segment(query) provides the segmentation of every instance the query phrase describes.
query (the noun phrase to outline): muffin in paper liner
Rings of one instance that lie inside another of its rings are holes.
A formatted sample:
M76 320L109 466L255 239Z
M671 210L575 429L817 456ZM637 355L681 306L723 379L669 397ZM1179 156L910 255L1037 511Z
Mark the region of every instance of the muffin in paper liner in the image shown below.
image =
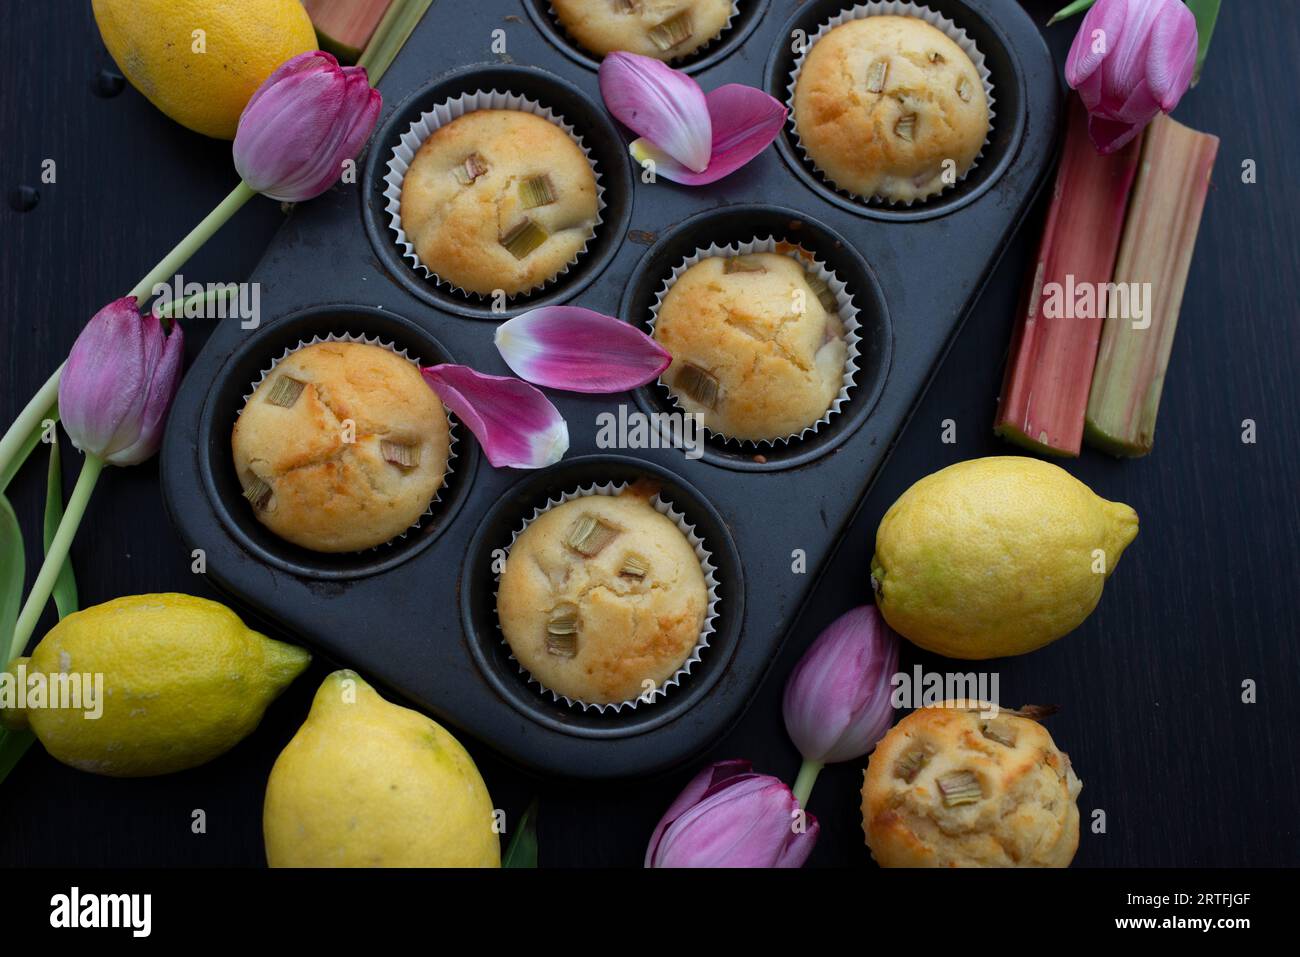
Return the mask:
M807 40L795 61L787 87L788 123L792 137L800 155L812 165L821 181L839 193L868 206L899 207L906 208L936 200L964 180L978 167L988 146L996 121L996 97L985 57L968 34L953 21L931 8L904 0L876 0L850 7L821 24ZM983 145L969 167L953 183L944 185L943 189L924 198L907 200L893 200L880 196L864 196L836 185L811 157L801 142L797 128L794 106L795 91L805 59L818 41L836 27L848 22L875 16L900 16L917 18L941 31L960 47L970 59L982 81L987 103L989 129Z
M326 342L362 343L383 348L419 366L419 358L411 356L405 348L398 348L396 344L378 337L347 333L343 334L329 333L323 336L315 335L309 340L299 340L294 346L286 348L250 383L248 391L242 398L245 406L257 389L279 364L289 356L306 347ZM456 418L443 406L448 420L448 445L447 460L441 485L436 489L425 511L405 530L393 538L378 545L351 554L366 554L380 550L420 528L426 520L434 514L435 508L441 500L453 474L458 438ZM268 528L270 534L277 534Z
M673 66L689 59L703 56L713 45L723 39L732 26L735 18L740 13L738 0L733 0L727 20L719 31L698 47L685 54L663 61ZM604 56L593 51L572 35L555 9L552 3L547 4L547 13L553 23L576 48L587 56L598 61Z
M464 115L482 110L511 110L529 113L549 121L565 132L578 146L591 165L596 187L596 216L590 234L577 254L557 273L529 289L506 297L509 302L531 295L559 281L584 256L603 223L603 213L606 207L600 171L583 139L563 117L529 97L508 92L480 90L451 98L422 113L402 135L386 166L384 195L390 228L403 255L420 274L454 293L481 301L489 301L490 296L468 291L435 273L421 261L401 222L401 197L404 180L409 167L423 143L439 128Z
M704 578L708 600L698 641L680 667L663 683L635 698L613 703L587 702L572 698L548 688L529 672L515 656L501 628L499 617L497 623L498 631L502 631L501 640L509 655L529 684L535 686L540 693L568 706L601 713L635 709L640 705L653 703L667 696L669 689L677 686L700 660L714 633L719 601L716 568L712 561L712 552L684 514L663 497L662 493L656 493L649 501L650 506L671 520L687 539L700 563ZM568 502L592 495L616 496L629 489L632 483L624 482L587 485L548 499L545 505L539 507L514 530L506 550L508 564L510 552L527 527L548 511ZM498 590L502 572L496 575ZM494 591L494 609L498 592Z
M783 437L759 440L734 438L705 426L705 431L729 444L750 448L772 448L778 444L786 445L816 432L839 412L856 386L857 362L861 345L859 312L843 281L807 248L769 237L723 246L715 244L697 250L676 266L657 292L647 324L652 337L661 306L671 287L690 267L705 259L719 257L729 258L757 253L780 253L794 258L826 284L836 299L838 316L845 332L846 358L841 388L822 417L799 432ZM664 390L675 407L683 413L688 414L674 391L660 378L656 384Z

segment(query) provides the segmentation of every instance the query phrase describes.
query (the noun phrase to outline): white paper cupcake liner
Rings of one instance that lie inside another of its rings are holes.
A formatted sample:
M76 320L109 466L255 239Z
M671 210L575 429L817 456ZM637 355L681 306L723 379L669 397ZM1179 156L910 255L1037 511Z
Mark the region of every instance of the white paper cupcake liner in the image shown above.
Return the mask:
M375 337L348 333L343 334L329 333L324 336L316 335L309 340L299 340L297 344L286 349L267 366L250 385L249 390L243 397L245 406L256 390L278 365L290 355L308 346L326 342L339 342L360 343L381 347L419 366L419 359L410 355L406 349L397 347L395 343ZM454 461L457 456L456 447L458 442L457 423L454 416L443 406L448 420L448 454L442 483L436 490L427 508L407 529L388 541L352 554L365 554L376 551L402 539L422 526L423 522L433 515L436 505L440 502L454 470Z
M648 324L652 337L662 304L670 288L690 267L707 258L732 257L761 253L781 252L794 258L826 284L836 299L838 316L844 328L846 349L845 366L841 388L822 417L799 432L779 438L756 440L734 438L705 426L706 433L730 444L751 448L771 448L778 444L785 445L816 432L836 415L850 398L850 392L854 389L861 343L858 310L844 283L810 250L787 243L780 243L772 236L743 243L720 246L714 244L698 250L680 263L664 281L656 294ZM661 377L657 384L665 390L676 408L686 413L677 396ZM792 251L786 252L780 247L792 247Z
M654 689L635 698L615 703L601 703L585 702L562 694L546 687L518 661L502 633L501 640L522 675L544 695L567 706L600 713L635 709L642 704L651 704L666 696L669 688L676 687L700 660L714 633L719 601L716 568L711 559L712 553L685 515L657 493L650 501L651 506L674 522L693 548L704 576L708 597L706 612L698 641L685 661L672 676ZM534 509L533 514L524 520L513 533L507 549L506 563L517 541L527 527L543 514L560 505L576 499L593 495L615 496L629 488L629 482L584 486L551 499L543 506ZM500 573L495 576L499 590Z
M726 21L717 34L710 38L703 44L687 54L674 57L665 62L676 64L688 58L703 56L710 47L722 39L731 28L735 18L739 13L739 4L733 0L730 13ZM552 21L570 42L579 50L593 59L600 60L602 56L589 50L568 31L553 5L548 3L548 13Z
M843 11L822 24L808 40L796 59L787 89L788 121L796 147L814 168L820 179L839 193L870 206L909 207L934 200L964 180L982 161L995 125L996 115L994 90L985 57L968 34L950 19L927 7L902 0L888 0L888 2L871 2L859 4ZM988 109L989 131L980 150L971 164L952 184L945 184L941 190L922 199L894 200L879 196L865 197L837 185L816 163L801 142L797 129L794 106L795 90L804 61L816 42L836 27L850 21L883 15L906 16L917 18L940 30L958 45L972 61L983 83Z
M549 277L527 290L506 296L509 301L530 295L558 281L584 256L602 224L606 206L600 172L588 148L573 126L562 117L532 98L508 92L478 90L440 103L422 114L401 137L387 164L384 195L390 228L403 255L420 274L455 293L482 301L490 300L491 296L470 292L438 275L422 262L402 227L400 211L402 187L406 173L418 150L433 132L461 116L481 110L512 110L530 113L553 123L572 138L589 162L595 178L597 207L595 220L590 234L577 254L554 276Z

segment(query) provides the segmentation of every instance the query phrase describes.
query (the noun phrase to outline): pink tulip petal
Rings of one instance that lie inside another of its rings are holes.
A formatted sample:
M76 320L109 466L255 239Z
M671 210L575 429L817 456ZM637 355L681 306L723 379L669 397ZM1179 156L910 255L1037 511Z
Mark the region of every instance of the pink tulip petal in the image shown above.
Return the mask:
M706 98L712 122L711 157L704 171L693 171L675 161L647 137L636 140L629 147L632 156L642 165L648 160L654 161L656 175L684 185L698 186L714 182L742 167L764 150L779 134L787 115L787 109L780 102L762 91L739 84L728 84L710 92Z
M461 365L443 364L421 369L426 380L443 402L469 429L479 441L489 461L494 467L541 468L554 464L562 458L569 445L567 425L558 410L539 390L516 378L487 375Z
M1198 51L1199 38L1195 17L1187 6L1179 0L1173 0L1166 15L1155 21L1150 37L1149 54L1146 66L1146 80L1162 111L1168 113L1175 109L1189 86L1194 72Z
M495 333L495 343L506 364L524 380L538 385L582 393L603 394L623 392L655 381L671 362L671 355L653 339L627 323L584 308L568 306L552 306L529 311L500 325Z
M712 791L728 780L751 773L752 765L747 761L735 759L715 763L705 768L695 776L665 813L653 833L646 853L645 867L653 866L663 834L670 825L687 810L701 800L705 794Z
M639 135L646 138L678 163L697 173L704 171L710 161L710 145L713 140L710 112L703 91L692 78L656 59L626 52L614 52L605 57L599 69L599 84L606 107L620 121Z
M178 322L173 321L170 332L164 334L160 321L151 312L145 315L142 321L145 336L153 344L150 351L153 357L148 361L149 379L145 392L144 411L140 420L138 437L134 443L106 457L105 462L118 466L138 464L153 456L160 447L165 423L172 402L179 387L184 353L184 334Z
M818 831L816 819L807 815L804 833L795 831L797 803L785 783L766 775L742 774L727 779L709 789L699 801L684 812L670 825L660 842L654 865L658 867L778 867L799 866L810 852Z

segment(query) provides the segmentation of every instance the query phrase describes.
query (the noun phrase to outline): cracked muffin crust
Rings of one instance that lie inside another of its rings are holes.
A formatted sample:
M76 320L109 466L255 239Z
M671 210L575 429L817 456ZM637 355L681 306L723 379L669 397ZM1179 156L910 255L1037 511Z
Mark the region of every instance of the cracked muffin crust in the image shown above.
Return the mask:
M596 178L590 163L576 142L561 127L539 116L516 110L479 110L459 117L434 131L423 143L403 177L400 210L401 223L421 262L440 278L468 292L486 296L499 289L509 296L526 292L556 277L576 258L593 235L598 212Z
M837 188L862 196L904 202L928 198L955 182L974 164L990 129L988 104L982 78L966 53L940 30L913 16L868 16L836 26L814 44L800 70L792 105L799 140L813 162Z
M551 6L564 29L584 48L599 57L615 51L625 51L668 61L685 57L719 36L731 17L733 6L732 0L552 0Z
M662 379L685 411L702 414L706 428L732 438L746 440L775 440L798 434L824 416L842 387L847 351L844 329L828 291L815 290L801 261L780 253L755 253L734 257L707 257L681 273L665 295L655 323L654 336L674 358Z
M677 525L650 504L656 489L637 486L616 495L584 495L546 511L529 523L511 548L498 592L497 607L501 629L517 661L547 689L586 704L609 704L632 700L674 676L698 642L708 606L707 585L695 550Z
M877 744L864 777L862 811L866 842L881 867L1067 867L1073 859L1079 840L1079 815L1076 800L1082 786L1065 753L1058 750L1046 729L1036 721L1002 712L992 719L980 715L986 706L978 702L947 702L942 706L917 710L902 720Z
M302 347L281 360L258 386L239 415L232 436L233 458L246 497L260 523L287 541L318 552L359 551L385 543L413 525L426 510L445 478L449 451L449 422L443 405L423 379L415 363L380 346L350 342L322 342Z

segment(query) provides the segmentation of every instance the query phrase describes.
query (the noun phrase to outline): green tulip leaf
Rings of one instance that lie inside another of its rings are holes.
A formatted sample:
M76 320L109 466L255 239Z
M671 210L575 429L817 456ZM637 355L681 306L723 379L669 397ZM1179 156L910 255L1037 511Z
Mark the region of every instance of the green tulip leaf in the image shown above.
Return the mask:
M1193 86L1199 82L1221 6L1221 0L1186 0L1187 5L1195 17L1198 31L1198 54L1192 81Z
M43 539L46 555L64 514L64 505L60 449L56 431L54 439L50 444L50 454L47 478L47 492L44 516ZM78 610L78 595L75 577L69 555L63 562L52 590L52 594L60 619Z
M1076 0L1053 15L1048 22L1048 26L1077 15L1086 11L1094 5L1095 0Z
M25 562L22 532L15 513L7 498L0 492L0 652L6 653L14 634L15 625L21 608L25 573ZM6 659L0 662L0 669L9 664Z
M538 864L538 841L537 830L538 800L535 798L521 817L514 835L502 859L501 866L505 868L536 868Z
M9 773L35 741L35 735L29 730L22 730L18 731L0 728L0 782L4 781Z

